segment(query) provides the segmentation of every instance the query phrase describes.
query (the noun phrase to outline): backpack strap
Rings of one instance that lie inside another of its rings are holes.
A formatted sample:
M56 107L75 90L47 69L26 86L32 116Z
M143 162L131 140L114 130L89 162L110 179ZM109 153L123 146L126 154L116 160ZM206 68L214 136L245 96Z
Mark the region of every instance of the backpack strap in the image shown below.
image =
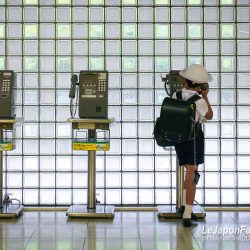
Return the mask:
M176 92L176 96L178 100L182 100L182 91L181 90L177 90Z
M189 102L193 103L200 99L201 97L198 95L196 94L192 96L188 99L186 100Z

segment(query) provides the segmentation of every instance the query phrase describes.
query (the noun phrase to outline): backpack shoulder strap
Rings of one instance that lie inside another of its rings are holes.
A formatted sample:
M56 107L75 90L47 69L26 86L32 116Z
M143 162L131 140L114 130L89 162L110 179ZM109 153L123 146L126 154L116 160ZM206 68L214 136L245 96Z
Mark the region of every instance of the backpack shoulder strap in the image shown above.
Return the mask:
M196 94L192 96L188 99L186 100L189 102L193 103L201 98L199 95Z
M178 100L182 100L182 91L181 90L177 90L176 92L176 96Z

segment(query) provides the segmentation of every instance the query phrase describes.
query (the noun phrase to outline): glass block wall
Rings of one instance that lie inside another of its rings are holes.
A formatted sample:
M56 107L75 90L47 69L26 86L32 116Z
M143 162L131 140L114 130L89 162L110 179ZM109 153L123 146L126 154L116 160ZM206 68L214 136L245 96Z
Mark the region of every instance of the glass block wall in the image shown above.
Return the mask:
M103 204L128 205L150 205L175 203L175 187L176 159L174 150L165 151L157 146L152 138L153 121L159 114L161 102L166 95L160 78L171 69L180 69L193 63L203 63L213 75L213 81L210 85L209 97L213 106L214 120L205 124L206 144L206 163L200 167L201 177L196 196L198 203L209 205L237 205L250 204L250 93L249 0L89 0L0 0L0 69L11 69L17 72L18 79L16 93L17 116L25 118L24 126L18 126L16 132L16 149L4 156L4 184L5 190L21 200L24 205L68 205L74 203L87 203L87 152L73 152L71 148L71 126L65 121L70 117L68 96L71 74L84 70L101 70L105 69L109 71L109 117L114 117L116 121L111 128L111 150L105 153L97 152L97 197Z

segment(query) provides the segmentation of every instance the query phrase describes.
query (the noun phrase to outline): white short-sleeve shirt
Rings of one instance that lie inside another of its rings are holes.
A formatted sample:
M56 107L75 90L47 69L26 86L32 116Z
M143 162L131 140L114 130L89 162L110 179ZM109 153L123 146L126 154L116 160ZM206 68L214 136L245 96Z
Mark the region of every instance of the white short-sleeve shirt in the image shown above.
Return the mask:
M201 98L195 102L196 106L196 121L200 121L198 122L202 123L206 122L205 116L208 111L208 106L206 102L203 98ZM182 99L185 100L189 99L192 96L196 94L197 94L197 92L192 90L189 90L185 88L183 88L182 91ZM176 99L176 93L174 93L172 97Z

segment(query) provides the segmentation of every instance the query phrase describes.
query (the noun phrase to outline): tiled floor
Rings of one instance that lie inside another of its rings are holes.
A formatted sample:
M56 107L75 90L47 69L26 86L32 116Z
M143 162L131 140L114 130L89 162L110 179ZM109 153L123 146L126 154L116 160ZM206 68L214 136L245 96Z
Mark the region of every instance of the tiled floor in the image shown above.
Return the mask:
M103 220L97 219L68 219L65 212L31 212L27 211L17 219L0 219L0 249L17 250L21 249L32 250L69 250L73 249L78 250L162 250L198 250L202 249L215 250L250 250L250 212L207 212L206 221L199 221L191 228L183 228L180 220L173 220L159 219L156 212L115 212L115 218ZM220 233L223 229L226 234L223 239ZM232 231L242 229L241 234ZM211 233L217 230L217 234Z

